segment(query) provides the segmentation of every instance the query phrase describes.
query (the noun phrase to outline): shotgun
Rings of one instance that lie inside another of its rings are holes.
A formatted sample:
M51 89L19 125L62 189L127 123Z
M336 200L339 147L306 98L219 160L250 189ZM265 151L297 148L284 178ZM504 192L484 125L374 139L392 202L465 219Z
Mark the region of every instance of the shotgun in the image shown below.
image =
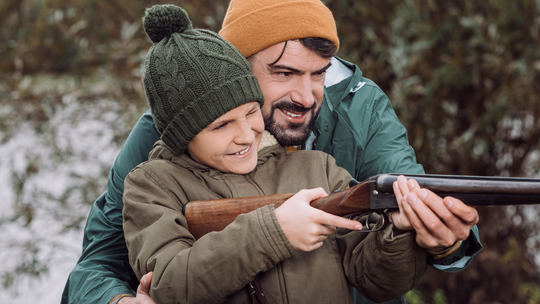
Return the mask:
M416 175L402 174L408 179L415 179L422 188L428 189L442 197L451 196L456 198L471 206L540 204L540 179L472 176L438 175ZM370 178L362 182L351 180L349 188L312 201L311 206L332 214L341 216L364 212L376 212L381 213L384 209L398 208L392 185L400 174L381 174ZM293 193L253 197L232 198L204 201L194 201L187 204L184 209L184 214L187 220L189 230L197 240L207 233L213 231L221 231L240 214L249 212L270 204L275 204L276 208L295 194ZM376 231L382 228L386 223L382 223L377 230L367 230L367 232Z

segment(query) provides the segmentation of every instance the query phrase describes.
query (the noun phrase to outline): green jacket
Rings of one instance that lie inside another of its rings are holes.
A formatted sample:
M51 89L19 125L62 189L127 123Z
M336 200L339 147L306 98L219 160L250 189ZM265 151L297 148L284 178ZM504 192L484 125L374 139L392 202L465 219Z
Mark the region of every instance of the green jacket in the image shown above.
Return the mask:
M318 136L313 144L308 143L305 147L324 151L334 156L338 165L346 169L358 180L381 173L423 173L423 168L416 163L413 149L409 146L405 128L398 120L386 95L371 81L362 77L362 73L356 66L346 62L339 61L354 74L327 88L321 112L316 122L314 133ZM148 110L140 119L128 137L109 174L107 191L97 199L91 210L84 230L83 251L80 259L68 278L62 298L62 303L108 303L116 294L133 293L139 283L129 265L122 227L122 196L124 188L124 178L134 167L148 159L148 154L160 136L153 124L151 116ZM446 271L458 271L466 267L481 248L475 227L471 235L458 252L447 258L435 261L434 267ZM355 303L367 303L364 298ZM332 79L332 75L327 75L327 79Z
M425 251L416 244L414 233L407 233L391 239L392 224L379 232L363 233L342 229L325 240L322 247L310 252L295 251L277 221L272 204L240 216L222 231L208 234L195 241L189 230L182 210L190 201L289 193L294 193L302 189L321 187L328 193L347 188L351 177L346 170L337 166L333 157L319 151L300 151L289 153L278 143L259 150L257 168L248 174L242 175L221 172L193 160L186 154L179 155L160 140L150 154L150 160L138 166L126 176L124 198L124 228L130 263L138 277L154 270L150 294L157 303L252 303L246 285L257 275L269 303L354 303L348 288L348 281L372 299L383 301L400 296L419 284L427 268Z

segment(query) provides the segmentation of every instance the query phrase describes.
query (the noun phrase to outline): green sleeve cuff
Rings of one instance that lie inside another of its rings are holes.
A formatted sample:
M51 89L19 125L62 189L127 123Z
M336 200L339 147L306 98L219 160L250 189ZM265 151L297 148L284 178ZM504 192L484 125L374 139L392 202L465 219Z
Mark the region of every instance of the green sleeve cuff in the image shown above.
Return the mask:
M428 263L435 268L447 272L457 272L462 270L466 268L472 261L474 257L481 251L483 247L479 239L479 235L477 226L474 226L471 230L469 237L463 241L459 249L454 253L444 258L435 260L430 256L428 254Z

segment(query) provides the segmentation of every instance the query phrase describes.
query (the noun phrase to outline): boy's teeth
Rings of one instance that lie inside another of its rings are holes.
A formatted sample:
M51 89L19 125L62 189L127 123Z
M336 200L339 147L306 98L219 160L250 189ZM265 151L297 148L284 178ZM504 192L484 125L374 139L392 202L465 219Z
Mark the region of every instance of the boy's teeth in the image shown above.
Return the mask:
M294 114L290 112L286 111L282 111L284 112L288 115L294 117L299 117L303 114Z
M247 147L245 150L235 153L235 155L240 155L246 153L249 149L251 147Z

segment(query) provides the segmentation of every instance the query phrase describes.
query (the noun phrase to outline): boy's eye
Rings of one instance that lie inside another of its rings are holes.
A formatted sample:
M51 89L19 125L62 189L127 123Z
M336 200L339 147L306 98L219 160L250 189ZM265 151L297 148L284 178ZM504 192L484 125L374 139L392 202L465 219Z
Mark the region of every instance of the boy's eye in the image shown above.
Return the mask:
M260 110L260 108L256 108L258 109L255 109L249 112L248 114L249 115L247 116L252 115L256 113Z
M220 130L224 128L227 124L228 123L224 123L214 128L213 130Z

